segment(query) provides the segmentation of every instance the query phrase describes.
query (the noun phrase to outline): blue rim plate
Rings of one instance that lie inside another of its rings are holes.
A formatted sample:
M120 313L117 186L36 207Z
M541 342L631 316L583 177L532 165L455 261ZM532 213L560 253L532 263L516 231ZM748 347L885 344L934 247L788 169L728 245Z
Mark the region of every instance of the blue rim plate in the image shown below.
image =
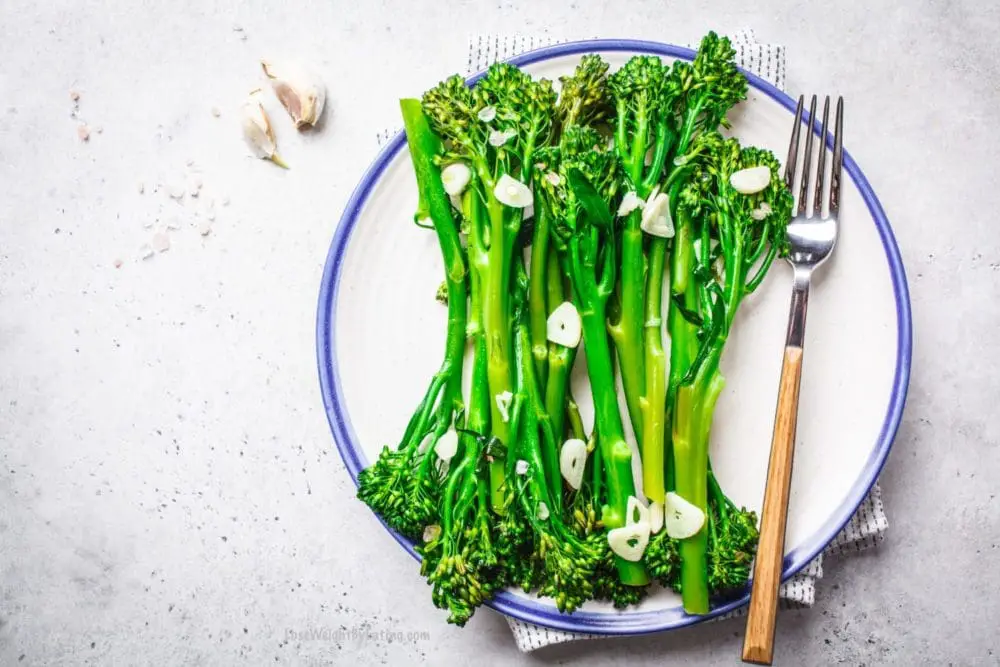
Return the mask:
M910 373L912 329L909 295L903 264L891 227L875 194L860 168L845 149L844 169L859 191L877 228L889 267L896 308L897 340L895 368L891 394L881 430L862 472L841 504L816 533L785 556L783 566L783 581L793 576L820 553L848 522L875 482L886 460L902 417ZM368 465L356 441L345 405L336 359L335 320L339 284L346 248L361 211L384 170L405 145L405 136L399 132L380 152L351 195L332 240L321 281L317 318L317 347L319 376L324 405L337 447L348 471L356 484L359 472ZM735 599L719 603L705 616L691 616L679 609L637 610L611 614L580 610L571 615L561 614L551 605L503 591L487 604L494 609L522 621L561 630L594 634L625 635L649 633L680 628L723 615L746 604L750 598L748 592ZM690 60L696 55L691 49L650 41L616 39L572 42L535 50L513 58L507 62L522 66L554 58L594 52L634 52ZM766 81L744 70L751 86L794 113L796 101ZM419 558L410 542L387 527L391 534L415 558ZM482 72L467 79L472 84L482 76Z

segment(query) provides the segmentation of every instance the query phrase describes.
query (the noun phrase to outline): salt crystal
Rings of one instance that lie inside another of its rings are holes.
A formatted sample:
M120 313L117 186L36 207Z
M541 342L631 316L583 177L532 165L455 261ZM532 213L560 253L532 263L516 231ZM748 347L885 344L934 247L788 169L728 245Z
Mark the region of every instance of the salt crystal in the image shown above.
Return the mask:
M163 232L157 232L152 239L152 248L157 252L164 252L170 248L170 240L168 235Z
M77 102L79 101L81 95L80 95L79 91L75 90L71 90L69 94L72 101Z
M114 266L116 269L121 267L123 265L123 261L120 259L115 259L114 262Z
M98 134L102 134L103 132L103 126L98 126L95 128L95 132Z
M172 185L168 187L168 193L170 197L174 199L179 200L183 198L185 194L184 188L178 185Z
M176 218L171 218L167 223L167 228L173 230L180 229L181 226L179 222Z
M82 124L77 127L77 132L78 136L81 141L89 141L90 134L90 130L87 125Z
M230 200L228 196L224 196L221 201L222 206L228 206L230 202Z
M152 247L148 244L142 244L139 249L140 255L143 260L147 260L153 257L154 253Z
M217 118L221 116L221 112L219 108L217 107L212 107L211 112L213 116Z
M140 182L137 185L137 189L139 194L143 194L144 192L145 186L144 188L144 183Z
M211 231L212 227L210 221L201 221L198 226L198 230L201 236L207 236Z

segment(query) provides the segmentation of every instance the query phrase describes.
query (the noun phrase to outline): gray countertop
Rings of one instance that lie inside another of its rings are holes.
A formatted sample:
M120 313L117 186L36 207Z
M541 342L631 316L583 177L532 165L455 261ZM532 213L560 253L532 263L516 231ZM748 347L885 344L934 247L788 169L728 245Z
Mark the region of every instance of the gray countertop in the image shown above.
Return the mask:
M779 616L778 665L1000 664L1000 502L994 497L1000 466L997 400L1000 248L996 217L1000 92L1000 9L982 2L914 2L885 10L872 3L719 2L710 15L698 2L303 2L267 9L201 2L153 3L6 0L0 17L0 664L404 664L535 663L736 665L744 626L737 620L661 635L557 647L527 657L517 653L503 618L484 610L463 630L445 625L414 565L355 498L326 424L315 368L314 319L319 277L339 210L373 154L376 132L396 122L396 101L463 67L467 40L474 32L544 34L563 39L613 35L691 43L707 31L753 27L761 40L787 44L789 92L841 92L849 102L849 148L877 189L896 232L910 279L915 329L913 373L905 419L881 482L891 527L880 548L849 559L827 560L815 607ZM246 90L259 82L258 57L297 53L317 64L330 88L330 111L322 132L297 136L284 125L277 129L290 172L247 158L234 113ZM345 627L383 635L340 641L290 639L289 631ZM173 225L170 250L143 261L138 250L160 226ZM163 190L203 181L200 197L177 204ZM198 233L215 202L210 234ZM88 142L77 138L80 122L91 128Z

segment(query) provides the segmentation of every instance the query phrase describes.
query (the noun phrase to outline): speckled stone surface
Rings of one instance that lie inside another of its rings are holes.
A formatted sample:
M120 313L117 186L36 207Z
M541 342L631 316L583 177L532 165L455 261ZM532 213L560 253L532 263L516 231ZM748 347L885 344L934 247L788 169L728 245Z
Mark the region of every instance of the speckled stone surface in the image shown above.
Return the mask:
M444 625L412 563L359 502L334 450L322 408L314 362L314 318L319 276L339 210L372 155L376 132L395 123L397 97L415 94L461 64L470 33L550 33L558 37L625 36L686 43L710 28L724 31L752 25L761 39L788 45L788 90L842 92L849 102L849 147L882 198L907 262L915 321L914 367L906 419L881 481L891 529L881 548L850 559L828 560L814 609L780 615L776 661L785 665L988 665L1000 663L1000 522L997 393L1000 257L997 181L1000 11L988 3L919 1L889 9L861 1L838 4L719 2L710 13L697 2L298 2L293 10L183 1L167 4L7 0L0 11L0 664L497 664L530 663L727 665L737 663L743 626L739 620L663 635L555 647L531 656L517 654L503 618L484 610L463 631ZM246 157L234 116L239 101L260 80L257 57L299 53L315 63L330 86L330 108L322 131L301 135L277 123L288 172ZM170 249L143 261L141 249L161 227L170 237ZM169 187L190 191L202 183L198 197L170 198ZM80 122L91 130L88 142L78 138Z

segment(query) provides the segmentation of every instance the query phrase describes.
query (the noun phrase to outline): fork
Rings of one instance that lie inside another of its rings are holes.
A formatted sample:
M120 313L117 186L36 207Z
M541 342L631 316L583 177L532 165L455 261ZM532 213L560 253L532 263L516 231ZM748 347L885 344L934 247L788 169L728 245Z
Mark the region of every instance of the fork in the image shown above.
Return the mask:
M810 208L808 200L817 99L813 94L809 112L809 130L805 144L803 169L798 185L797 213L787 227L788 259L793 269L792 295L761 521L759 544L754 566L752 587L742 657L745 662L768 665L772 662L778 591L781 581L787 513L796 430L806 315L812 274L832 253L837 239L843 150L843 97L838 98L835 119L833 159L826 212L823 207L830 97L825 98L820 146L813 186L813 202ZM784 174L785 184L793 193L805 96L799 96Z

